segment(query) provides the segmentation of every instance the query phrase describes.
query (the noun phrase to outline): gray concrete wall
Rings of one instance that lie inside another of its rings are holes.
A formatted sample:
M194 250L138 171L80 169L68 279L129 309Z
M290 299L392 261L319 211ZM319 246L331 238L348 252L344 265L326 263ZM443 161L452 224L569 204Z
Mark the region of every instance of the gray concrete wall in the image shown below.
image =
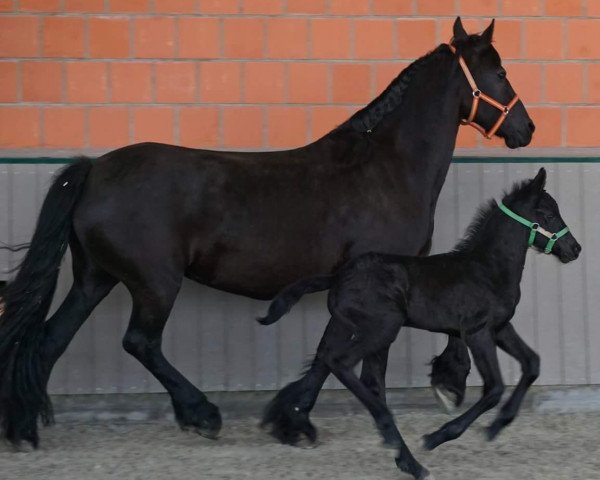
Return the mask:
M564 218L584 248L579 261L565 266L549 257L530 252L522 284L523 296L513 321L517 329L542 357L542 374L538 383L544 385L584 385L600 383L600 326L596 314L600 306L600 251L594 248L600 238L600 163L565 163L546 163L549 175L548 189L558 200ZM282 321L272 327L260 327L253 320L268 304L212 290L189 282L184 285L165 333L164 346L167 357L193 382L203 390L226 391L276 389L296 378L303 362L313 353L328 318L322 293L307 297ZM129 320L130 300L126 291L119 286L97 309L81 330L55 369L51 381L50 392L60 394L151 392L162 391L162 387L134 360L121 349L121 337ZM491 159L486 163L461 163L452 165L438 205L433 252L443 252L452 247L470 221L478 205L487 198L497 197L515 181L534 175L541 163L499 163L502 159ZM0 164L0 241L13 243L28 242L52 172L60 165L37 164ZM418 387L428 385L429 360L445 346L444 336L404 329L395 343L390 358L388 381L389 387ZM501 359L505 381L514 385L520 372L514 362L502 355ZM4 271L17 264L18 256L0 250L0 280L10 276ZM70 284L70 265L67 257L61 276L55 305L66 293ZM475 373L471 379L472 386L480 383ZM331 379L326 386L332 388L340 386Z

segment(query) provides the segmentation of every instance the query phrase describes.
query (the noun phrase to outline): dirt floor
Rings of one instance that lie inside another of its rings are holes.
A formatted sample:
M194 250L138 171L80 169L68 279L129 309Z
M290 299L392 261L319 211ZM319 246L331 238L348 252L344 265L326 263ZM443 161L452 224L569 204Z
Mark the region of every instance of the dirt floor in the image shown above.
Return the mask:
M42 445L38 451L15 452L5 445L0 446L0 479L71 480L116 478L120 480L187 479L219 480L232 479L362 479L366 480L407 479L395 467L392 451L382 448L368 415L319 416L313 419L321 434L318 448L296 448L277 444L257 427L258 419L248 417L227 420L219 440L213 441L180 431L173 423L165 421L113 423L60 423L42 431ZM401 431L417 458L428 468L437 480L478 480L491 479L522 480L600 480L600 413L554 414L524 413L493 443L484 442L481 428L491 417L482 418L462 438L441 446L433 452L425 452L420 447L420 437L448 420L447 415L420 413L396 415Z

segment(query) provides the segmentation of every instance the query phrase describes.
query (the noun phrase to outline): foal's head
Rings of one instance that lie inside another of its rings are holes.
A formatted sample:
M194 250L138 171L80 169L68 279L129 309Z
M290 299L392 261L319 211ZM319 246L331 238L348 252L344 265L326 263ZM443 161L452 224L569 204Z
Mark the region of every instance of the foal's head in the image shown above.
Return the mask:
M553 197L545 191L546 173L545 168L541 168L535 178L527 182L506 196L503 201L506 205L516 213L539 226L532 245L539 250L552 254L559 258L563 263L567 263L577 258L582 249L580 245L570 231L560 236L561 232L567 227L560 214L557 203ZM554 242L549 243L552 239L551 235L559 233L559 237Z
M494 21L479 35L467 35L459 16L455 22L453 32L454 36L452 44L457 54L462 56L475 81L477 89L502 105L508 105L515 96L515 92L507 78L506 70L502 66L500 56L492 44ZM522 102L518 100L511 109L495 134L504 139L506 145L510 148L515 148L528 145L531 140L535 127ZM500 110L483 101L479 101L478 110L472 122L479 125L487 132L491 131L499 118L503 117L504 113ZM460 115L464 120L469 117L474 100L474 92L465 75L461 72L464 82L464 88L460 89L461 100Z

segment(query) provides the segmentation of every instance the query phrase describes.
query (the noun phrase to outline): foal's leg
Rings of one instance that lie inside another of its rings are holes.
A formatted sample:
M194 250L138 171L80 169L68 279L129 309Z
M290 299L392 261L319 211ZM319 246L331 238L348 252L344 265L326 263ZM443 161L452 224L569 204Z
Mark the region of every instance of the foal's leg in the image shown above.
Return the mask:
M331 318L318 347L317 354L306 372L300 379L289 384L279 391L267 406L263 415L261 427L270 429L270 434L284 444L295 445L304 434L313 444L317 438L317 431L309 419L309 413L313 408L323 384L330 373L330 369L322 359L322 354L330 348L336 341L349 339L350 335L348 331L341 329Z
M209 402L206 397L166 360L161 349L162 333L180 286L181 278L177 280L156 280L133 286L129 285L133 300L133 309L129 325L123 340L124 349L141 362L160 382L170 394L177 421L182 429L190 429L203 436L215 439L223 423L217 407Z
M489 329L485 327L474 333L467 335L466 342L473 355L476 366L484 381L483 394L479 401L477 402L463 414L449 422L433 433L424 436L424 447L431 450L443 443L459 437L480 415L498 404L504 391L504 387L498 362L496 347L492 334Z
M522 375L515 389L505 404L504 404L496 418L490 426L486 428L486 432L488 440L493 440L502 429L513 421L517 414L521 403L527 391L531 385L539 376L540 362L539 356L524 342L516 332L509 322L503 329L497 332L496 339L497 345L508 354L518 360L521 366L522 371Z
M385 403L386 403L385 387L385 378L387 367L389 352L389 346L383 348L377 352L368 356L363 359L362 368L360 379L363 384L375 395Z
M447 345L442 354L434 358L432 363L431 384L436 397L448 412L455 410L455 408L461 405L464 399L466 387L466 380L471 368L470 360L467 347L463 341L457 337L449 336Z

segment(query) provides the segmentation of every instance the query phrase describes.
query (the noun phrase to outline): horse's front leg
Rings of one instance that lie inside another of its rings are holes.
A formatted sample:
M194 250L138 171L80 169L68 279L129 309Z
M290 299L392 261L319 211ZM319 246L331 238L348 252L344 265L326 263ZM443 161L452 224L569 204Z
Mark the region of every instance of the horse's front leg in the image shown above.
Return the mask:
M477 402L463 414L444 425L438 430L424 437L424 444L425 448L432 450L441 444L459 437L480 415L498 404L502 396L504 387L498 362L495 342L492 333L486 326L474 333L466 335L466 342L472 353L477 368L484 382L483 394L479 401Z
M501 409L495 420L486 430L488 440L494 439L499 432L506 426L512 422L516 416L526 392L539 375L540 369L540 358L521 338L516 332L509 322L504 328L497 333L496 338L497 345L508 354L514 358L521 364L522 374L517 386Z
M331 347L332 343L347 340L351 334L347 331L341 329L330 319L319 345L317 353L309 368L300 379L289 384L279 391L267 406L260 427L269 429L270 434L282 443L296 445L303 435L313 444L317 439L317 431L309 419L309 415L316 401L323 384L330 373L330 369L321 358Z

